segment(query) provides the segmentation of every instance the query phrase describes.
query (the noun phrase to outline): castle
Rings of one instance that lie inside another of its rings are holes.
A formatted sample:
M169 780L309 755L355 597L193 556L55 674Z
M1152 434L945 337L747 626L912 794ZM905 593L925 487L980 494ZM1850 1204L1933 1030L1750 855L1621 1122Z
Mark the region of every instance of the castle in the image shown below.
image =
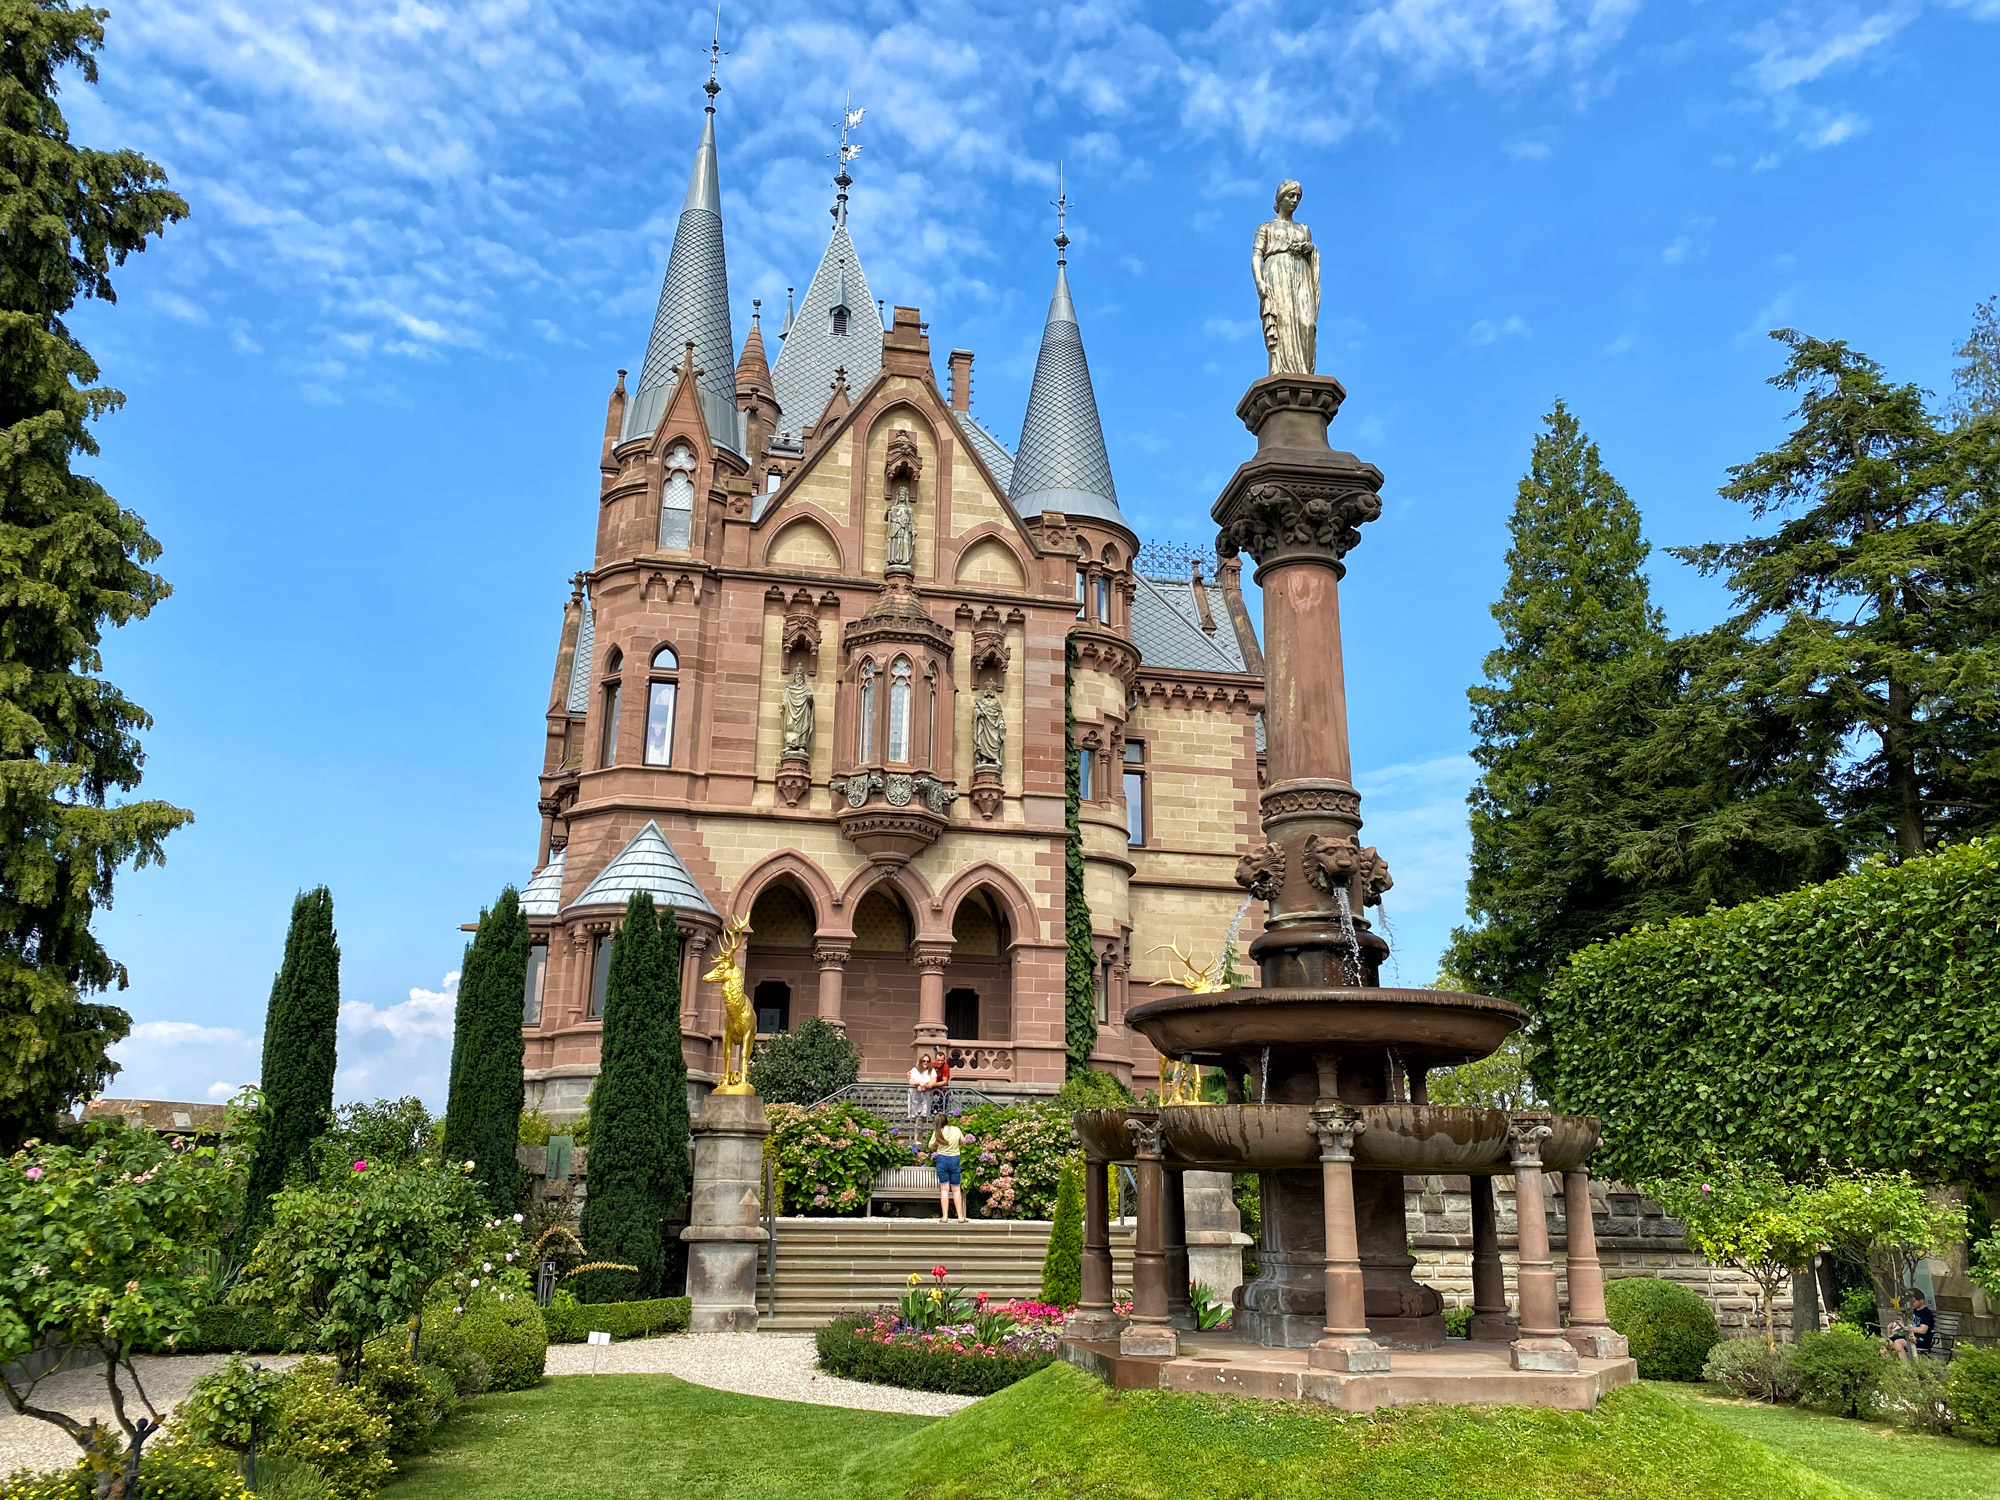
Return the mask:
M1052 1093L1065 1077L1066 710L1073 715L1098 1026L1092 1065L1144 1083L1158 1059L1121 1021L1136 986L1170 977L1168 942L1206 961L1259 930L1232 872L1258 828L1263 663L1232 562L1153 567L1116 496L1059 232L1054 287L1018 445L1011 452L972 411L972 352L952 349L941 391L921 313L896 306L885 325L849 231L847 151L841 153L830 241L771 358L757 314L740 349L733 340L712 81L708 104L644 362L630 390L621 370L603 430L595 553L563 612L539 787L540 841L522 899L535 941L523 1014L528 1102L558 1115L581 1109L596 1073L609 954L629 895L642 888L676 909L682 935L685 1057L696 1090L719 1073L722 998L699 978L726 920L750 919L744 978L765 1035L820 1015L859 1044L865 1080L901 1080L917 1051L949 1048L957 1080L998 1098Z

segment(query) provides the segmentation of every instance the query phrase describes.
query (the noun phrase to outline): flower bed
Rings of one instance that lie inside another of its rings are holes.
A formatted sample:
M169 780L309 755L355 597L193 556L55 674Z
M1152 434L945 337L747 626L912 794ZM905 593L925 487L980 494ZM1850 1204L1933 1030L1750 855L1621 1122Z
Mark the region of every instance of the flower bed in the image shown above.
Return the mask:
M988 1395L1043 1369L1054 1361L1060 1322L1020 1326L995 1344L979 1343L971 1323L946 1325L926 1331L914 1329L894 1313L883 1312L862 1316L845 1316L819 1329L816 1336L819 1363L828 1373L851 1379L918 1390L974 1396Z

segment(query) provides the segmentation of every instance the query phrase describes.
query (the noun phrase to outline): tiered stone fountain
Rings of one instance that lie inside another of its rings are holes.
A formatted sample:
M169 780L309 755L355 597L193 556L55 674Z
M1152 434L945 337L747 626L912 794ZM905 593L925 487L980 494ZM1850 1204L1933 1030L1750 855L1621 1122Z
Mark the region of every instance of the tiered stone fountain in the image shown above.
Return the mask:
M1083 1300L1065 1354L1126 1386L1164 1386L1322 1399L1355 1409L1414 1401L1510 1402L1589 1407L1606 1388L1637 1377L1623 1340L1607 1324L1588 1206L1587 1162L1600 1134L1595 1118L1429 1105L1426 1073L1490 1055L1527 1017L1512 1001L1470 994L1379 985L1386 944L1365 917L1390 882L1381 856L1360 844L1360 798L1352 784L1338 602L1345 558L1380 511L1380 470L1328 445L1327 430L1346 394L1336 379L1283 373L1254 382L1237 409L1258 444L1213 506L1221 555L1251 554L1264 598L1269 782L1260 797L1264 842L1242 857L1236 879L1269 907L1265 932L1251 945L1262 987L1163 998L1134 1006L1125 1019L1163 1054L1221 1068L1229 1102L1083 1111L1075 1117L1088 1168ZM1263 1223L1259 1276L1239 1290L1230 1333L1193 1335L1180 1178L1186 1169L1260 1173ZM1403 1218L1406 1174L1470 1174L1473 1180L1475 1313L1471 1343L1447 1343L1440 1295L1414 1280ZM1138 1182L1139 1222L1130 1318L1114 1315L1107 1219L1111 1167L1130 1164ZM1514 1173L1519 1219L1515 1317L1509 1313L1490 1177ZM1565 1326L1544 1214L1543 1174L1563 1173L1569 1315Z

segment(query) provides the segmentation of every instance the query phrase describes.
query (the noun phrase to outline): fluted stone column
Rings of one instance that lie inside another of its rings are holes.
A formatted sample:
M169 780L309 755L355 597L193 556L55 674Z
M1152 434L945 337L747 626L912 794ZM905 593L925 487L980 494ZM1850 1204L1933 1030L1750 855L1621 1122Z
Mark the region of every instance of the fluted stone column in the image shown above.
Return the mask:
M1576 1351L1563 1337L1555 1271L1550 1256L1542 1178L1541 1144L1552 1131L1543 1115L1515 1115L1509 1144L1516 1175L1517 1245L1517 1292L1521 1330L1511 1346L1511 1363L1516 1370L1572 1371L1578 1368Z
M1503 1265L1500 1249L1494 1182L1490 1176L1474 1175L1470 1182L1473 1251L1472 1256L1473 1314L1467 1333L1472 1340L1503 1342L1514 1340L1518 1332L1518 1323L1508 1312Z
M1121 1321L1113 1311L1113 1268L1109 1236L1110 1163L1086 1156L1084 1240L1078 1311L1066 1323L1064 1333L1080 1340L1100 1340L1117 1336Z
M1567 1244L1567 1272L1570 1301L1570 1321L1566 1339L1581 1355L1601 1359L1626 1358L1629 1354L1629 1341L1609 1326L1605 1303L1602 1269L1595 1245L1593 1211L1587 1170L1579 1170L1564 1174L1564 1201Z
M1344 1109L1321 1107L1313 1109L1313 1129L1320 1142L1324 1191L1326 1312L1322 1338L1308 1351L1308 1362L1313 1368L1351 1373L1388 1371L1391 1355L1372 1338L1366 1322L1365 1297L1352 1178L1354 1137L1363 1127L1359 1117Z
M767 1237L759 1220L763 1142L769 1131L762 1100L755 1094L711 1094L692 1123L694 1166L690 1224L680 1232L688 1248L688 1288L691 1332L755 1331L759 1322L756 1302L757 1256Z
M1163 1138L1158 1116L1129 1118L1125 1125L1135 1144L1139 1210L1133 1276L1133 1309L1130 1321L1120 1334L1120 1353L1131 1356L1172 1357L1179 1353L1179 1333L1171 1326L1165 1249L1166 1193Z
M947 1042L944 1008L944 972L950 961L951 945L925 944L914 950L913 959L920 976L919 1015L914 1034L914 1050L919 1053L942 1048Z
M814 958L819 970L818 1013L820 1018L836 1029L845 1031L842 1011L844 968L850 956L850 947L844 944L820 942L814 946Z

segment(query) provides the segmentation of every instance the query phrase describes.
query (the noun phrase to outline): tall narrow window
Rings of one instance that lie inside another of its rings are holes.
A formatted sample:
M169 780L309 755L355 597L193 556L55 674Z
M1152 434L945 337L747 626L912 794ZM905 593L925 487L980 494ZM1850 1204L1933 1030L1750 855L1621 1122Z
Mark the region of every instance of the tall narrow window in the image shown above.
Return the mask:
M865 765L872 760L876 698L876 665L871 659L863 663L861 676L860 717L858 760Z
M548 948L544 943L531 947L525 982L523 1009L523 1027L532 1029L540 1026L546 979Z
M1102 623L1108 624L1110 620L1110 584L1108 578L1100 574L1096 583L1097 618Z
M609 933L598 936L594 946L588 1019L599 1020L603 1019L609 975L614 947L614 935Z
M664 646L655 652L651 664L653 676L649 682L644 764L666 766L674 763L672 758L677 698L677 674L678 665L676 652Z
M1128 843L1132 846L1142 846L1146 842L1145 795L1146 778L1143 772L1129 769L1124 772L1123 780L1128 822Z
M1078 753L1079 779L1079 797L1083 800L1090 800L1094 795L1094 786L1093 765L1095 757L1094 752L1087 748L1081 748Z
M832 309L831 318L831 330L834 335L843 336L848 333L849 309L843 305Z
M888 761L902 764L910 759L909 744L911 693L911 666L907 657L899 657L892 666L889 704Z
M1104 957L1095 965L1094 972L1096 1011L1096 1019L1099 1024L1106 1024L1109 1020L1109 957Z
M610 767L616 764L617 745L620 711L620 683L614 682L607 685L604 696L604 723L600 762L602 767Z
M1085 570L1079 567L1076 574L1076 591L1077 605L1076 616L1080 619L1085 617L1087 602L1087 590L1088 584Z
M694 494L695 459L692 450L685 444L677 444L666 455L666 476L663 487L659 543L663 549L686 549L690 544Z

